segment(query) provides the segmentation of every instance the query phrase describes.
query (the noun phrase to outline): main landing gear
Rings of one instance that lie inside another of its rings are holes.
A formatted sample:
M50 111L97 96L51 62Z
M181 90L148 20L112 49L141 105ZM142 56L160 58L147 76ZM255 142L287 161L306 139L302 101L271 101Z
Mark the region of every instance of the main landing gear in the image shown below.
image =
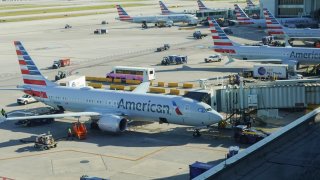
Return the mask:
M199 129L195 129L193 133L193 137L200 137L201 135L200 130Z

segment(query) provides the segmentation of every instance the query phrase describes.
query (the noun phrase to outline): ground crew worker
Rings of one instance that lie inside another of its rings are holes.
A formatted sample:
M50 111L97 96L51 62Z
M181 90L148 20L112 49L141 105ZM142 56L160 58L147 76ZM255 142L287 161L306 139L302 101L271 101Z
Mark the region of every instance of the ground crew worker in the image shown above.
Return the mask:
M1 114L7 118L7 115L4 109L2 107Z
M72 131L70 127L68 129L67 140L70 138L72 138L73 141Z

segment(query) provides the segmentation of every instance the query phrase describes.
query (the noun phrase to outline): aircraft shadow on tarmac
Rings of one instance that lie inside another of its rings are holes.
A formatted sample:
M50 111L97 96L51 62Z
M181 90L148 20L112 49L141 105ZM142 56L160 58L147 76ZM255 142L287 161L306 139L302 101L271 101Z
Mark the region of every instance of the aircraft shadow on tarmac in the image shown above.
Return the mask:
M229 140L217 138L213 138L210 136L205 134L197 139L192 136L193 130L189 127L184 127L162 128L163 126L167 126L167 124L159 124L159 128L148 129L147 132L140 132L144 130L143 123L137 123L134 127L131 123L131 125L128 129L128 131L118 134L109 133L98 130L93 130L89 128L91 124L87 123L86 124L88 131L88 138L84 140L80 140L83 142L95 144L100 147L114 146L125 147L147 147L170 146L176 146L190 144L198 144L209 143L212 148L217 146L224 147L228 147L235 144L233 140ZM19 126L14 124L14 121L7 121L0 124L0 130L2 129L7 131L23 133L36 134L41 134L50 132L56 140L64 140L67 135L67 128L71 126L71 122L56 121L50 124L43 125L39 126L29 127ZM22 144L21 139L11 140L6 141L2 138L4 141L0 143L0 148L5 147L21 145ZM31 136L28 138L23 137L23 140L30 141L35 141L35 136ZM22 148L15 151L22 152L26 150ZM73 141L81 141L79 140L75 139ZM139 132L135 130L139 128ZM30 144L26 144L26 146L30 146ZM137 124L140 126L138 128Z
M267 35L264 31L264 29L260 29L255 27L245 26L231 26L227 27L230 28L233 33L232 35L227 34L228 37L236 37L245 39L250 40L257 41L261 41L261 39L263 36L267 36ZM210 35L209 27L207 26L199 26L198 29L201 29L201 32L205 34L208 34L209 37ZM226 27L222 27L223 30Z

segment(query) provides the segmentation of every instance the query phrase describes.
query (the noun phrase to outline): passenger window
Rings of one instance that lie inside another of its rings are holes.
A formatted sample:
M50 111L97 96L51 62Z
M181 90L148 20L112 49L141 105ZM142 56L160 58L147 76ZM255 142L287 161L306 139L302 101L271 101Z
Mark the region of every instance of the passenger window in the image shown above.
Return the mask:
M149 74L153 74L153 70L152 72L151 70Z
M189 105L185 105L185 109L186 111L190 110L190 106Z

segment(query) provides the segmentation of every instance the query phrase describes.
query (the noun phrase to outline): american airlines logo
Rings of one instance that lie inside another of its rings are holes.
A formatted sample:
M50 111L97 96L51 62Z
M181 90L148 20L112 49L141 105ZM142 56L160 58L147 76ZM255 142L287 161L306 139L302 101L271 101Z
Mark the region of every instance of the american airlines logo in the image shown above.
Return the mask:
M314 51L311 53L295 53L293 50L290 55L290 58L298 58L313 59L320 59L320 53L315 53Z
M142 103L142 102L125 101L124 99L121 99L118 104L118 109L133 110L138 111L149 112L153 112L163 114L170 114L170 109L169 105L157 104L152 103L150 100L147 102Z

